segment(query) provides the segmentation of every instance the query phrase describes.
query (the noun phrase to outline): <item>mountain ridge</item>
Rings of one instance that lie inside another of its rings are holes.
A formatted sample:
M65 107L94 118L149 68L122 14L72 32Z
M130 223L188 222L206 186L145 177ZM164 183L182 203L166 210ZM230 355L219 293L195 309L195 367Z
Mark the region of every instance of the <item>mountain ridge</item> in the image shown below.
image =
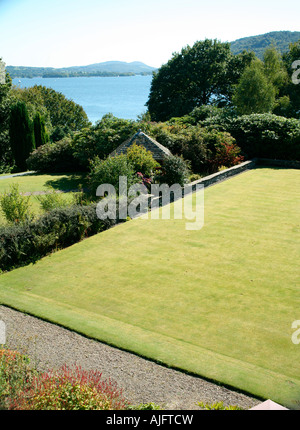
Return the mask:
M300 40L300 31L274 31L254 36L250 36L237 39L231 42L231 49L234 54L238 54L244 50L250 51L254 51L257 57L261 59L263 58L263 54L266 48L270 47L273 44L282 54L289 50L289 44L296 42Z
M37 67L15 66L7 66L6 69L12 78L41 77L69 77L92 76L121 76L144 75L150 75L157 69L138 61L131 62L117 61L105 61L107 62L95 63L83 66L75 66L58 68L50 67Z
M151 75L159 69L147 65L139 61L128 62L120 61L104 61L106 62L95 63L83 66L73 66L60 68L48 67L7 66L6 69L12 78L54 77L64 77L105 76L122 76L145 75ZM273 44L281 53L287 52L290 43L300 41L300 31L274 31L268 33L240 38L230 42L232 53L237 54L243 51L253 51L258 58L262 59L265 49Z

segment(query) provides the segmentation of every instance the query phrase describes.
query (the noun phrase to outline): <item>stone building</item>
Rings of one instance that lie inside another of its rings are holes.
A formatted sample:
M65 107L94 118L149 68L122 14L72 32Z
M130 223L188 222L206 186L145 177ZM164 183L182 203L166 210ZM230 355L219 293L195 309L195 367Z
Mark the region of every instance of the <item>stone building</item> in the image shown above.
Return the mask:
M122 154L126 153L127 149L134 144L142 146L152 153L154 159L160 164L162 164L165 157L172 154L169 149L159 143L144 133L140 129L136 134L128 139L124 142L114 151L109 155L113 156Z

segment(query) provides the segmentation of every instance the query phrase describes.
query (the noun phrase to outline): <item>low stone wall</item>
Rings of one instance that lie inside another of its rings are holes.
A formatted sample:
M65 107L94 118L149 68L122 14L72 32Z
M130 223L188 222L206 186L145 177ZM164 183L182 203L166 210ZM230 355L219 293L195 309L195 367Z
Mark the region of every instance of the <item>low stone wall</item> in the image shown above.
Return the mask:
M177 200L189 194L195 192L202 184L205 188L214 184L225 180L232 176L239 174L255 167L256 163L252 160L250 160L239 164L230 168L221 171L205 177L195 181L188 184L184 187L182 187L182 194L179 198L177 195ZM154 197L149 194L148 199L149 206L153 205L153 208L159 199L159 206L162 206L162 197ZM175 194L171 193L170 198L170 202L174 202L174 195Z
M256 159L249 160L227 169L218 172L195 181L188 185L192 187L193 192L194 190L195 192L197 184L202 184L206 187L227 179L232 176L239 174L253 168L258 167L266 166L267 167L274 167L291 168L300 169L300 161L290 160L280 160L260 158L254 158Z
M212 185L216 183L224 180L232 176L234 176L241 173L253 168L255 168L256 164L256 160L251 160L239 164L230 168L217 172L213 174L192 182L192 183L188 185L191 186L193 191L195 191L198 184L203 184L205 188L206 187Z
M206 188L207 187L223 181L238 174L242 173L248 170L253 169L260 166L275 167L292 168L300 168L300 161L277 160L269 159L251 159L253 160L246 161L239 164L230 168L220 171L208 176L204 177L186 185L182 190L182 198L186 195L194 192L197 190L197 186L202 185ZM158 200L159 200L159 205L162 206L162 197L157 197L149 196L149 206ZM171 193L170 202L174 202L174 197Z

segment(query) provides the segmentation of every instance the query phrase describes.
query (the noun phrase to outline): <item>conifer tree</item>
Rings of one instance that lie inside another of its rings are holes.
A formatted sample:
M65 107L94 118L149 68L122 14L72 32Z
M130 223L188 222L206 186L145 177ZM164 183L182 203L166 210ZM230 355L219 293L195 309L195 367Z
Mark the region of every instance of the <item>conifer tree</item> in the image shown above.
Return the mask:
M33 122L35 145L37 149L40 146L46 144L49 139L46 130L45 121L43 117L41 116L39 112L38 111L34 117Z
M31 152L35 149L35 142L34 137L33 124L30 120L26 106L24 102L19 102L12 106L10 114L9 129L10 141L12 152L17 170L19 171L23 171L27 170L26 160L29 156Z

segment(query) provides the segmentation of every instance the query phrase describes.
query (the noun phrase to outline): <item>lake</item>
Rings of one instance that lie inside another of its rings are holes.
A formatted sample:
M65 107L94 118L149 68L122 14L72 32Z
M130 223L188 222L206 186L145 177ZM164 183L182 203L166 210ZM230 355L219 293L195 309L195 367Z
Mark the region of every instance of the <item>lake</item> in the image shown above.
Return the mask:
M136 120L138 115L147 111L145 104L148 99L152 79L151 75L142 76L137 74L136 76L108 77L83 77L61 78L17 78L13 79L13 84L22 88L40 85L51 88L63 94L69 99L82 106L91 122L94 123L104 115L110 113L119 118Z

